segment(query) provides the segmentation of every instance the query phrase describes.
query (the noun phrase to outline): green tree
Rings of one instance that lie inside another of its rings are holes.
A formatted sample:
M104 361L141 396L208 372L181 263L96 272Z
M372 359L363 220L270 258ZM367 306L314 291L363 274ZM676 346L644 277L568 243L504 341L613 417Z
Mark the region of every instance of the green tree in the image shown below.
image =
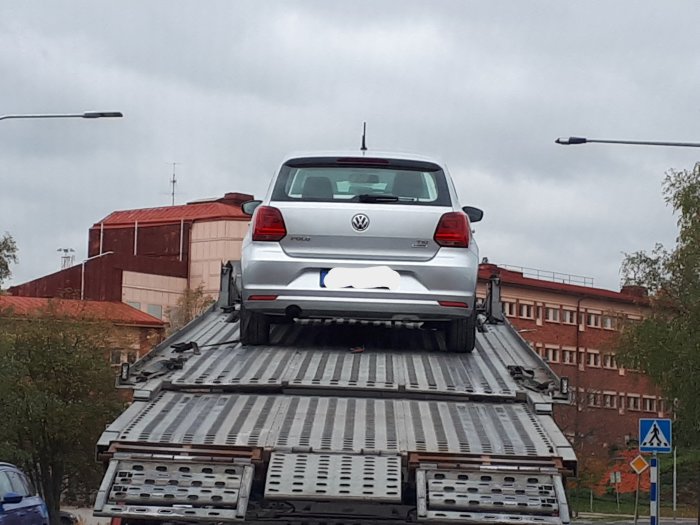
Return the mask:
M10 263L17 263L17 248L16 243L11 235L7 232L0 237L0 288L4 281L11 276Z
M47 308L29 317L17 317L7 310L0 313L0 449L0 457L21 465L40 489L49 509L52 525L58 525L61 496L68 489L90 484L95 488L101 470L94 459L95 444L104 428L119 412L122 405L114 385L114 375L105 356L116 340L110 326L87 317L63 316L51 301Z
M179 298L175 307L167 308L167 314L170 325L168 331L170 333L180 329L199 315L215 301L210 295L205 293L203 285L201 283L196 289L187 288Z
M691 170L667 171L663 189L666 201L677 215L679 231L675 247L667 253L658 245L650 255L640 252L626 256L622 266L623 280L639 278L638 284L647 284L653 293L651 297L651 313L643 321L626 326L619 341L618 360L631 368L640 369L650 376L662 390L667 399L672 400L675 418L674 437L676 444L691 449L700 449L700 372L700 162ZM698 476L694 488L700 512L700 462L694 466ZM637 267L640 260L646 270L635 277L628 269Z

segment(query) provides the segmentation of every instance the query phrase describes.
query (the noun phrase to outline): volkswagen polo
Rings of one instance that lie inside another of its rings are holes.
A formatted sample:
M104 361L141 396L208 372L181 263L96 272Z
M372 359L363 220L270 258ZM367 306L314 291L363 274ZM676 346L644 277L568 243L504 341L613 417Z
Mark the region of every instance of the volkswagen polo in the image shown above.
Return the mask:
M423 322L444 330L447 350L458 352L472 351L475 341L475 296L479 255L470 224L481 220L483 212L477 208L460 206L454 186L445 166L431 159L415 156L384 154L361 155L354 154L315 154L291 157L284 161L264 200L246 202L243 211L252 215L251 226L243 241L241 261L241 339L244 344L256 345L269 344L270 323L286 319L319 318Z

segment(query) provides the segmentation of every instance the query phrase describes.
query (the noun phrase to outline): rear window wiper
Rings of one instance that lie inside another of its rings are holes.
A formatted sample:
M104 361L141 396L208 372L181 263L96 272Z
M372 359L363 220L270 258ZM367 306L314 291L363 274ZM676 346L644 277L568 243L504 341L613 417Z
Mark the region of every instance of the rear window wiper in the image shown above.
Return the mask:
M397 202L399 199L399 197L393 195L383 194L359 194L358 198L360 202L372 203L391 202Z

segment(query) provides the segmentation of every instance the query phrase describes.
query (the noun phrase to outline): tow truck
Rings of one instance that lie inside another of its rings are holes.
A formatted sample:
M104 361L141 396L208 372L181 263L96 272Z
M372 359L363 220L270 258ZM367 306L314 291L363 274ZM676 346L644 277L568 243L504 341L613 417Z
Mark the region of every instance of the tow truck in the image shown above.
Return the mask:
M485 299L479 305L477 344L472 354L446 353L442 332L415 325L346 320L298 321L273 326L270 346L242 346L239 341L240 263L233 261L222 266L220 298L212 307L134 364L123 366L117 385L133 390L133 402L103 433L97 445L97 457L106 467L95 503L94 516L110 517L113 525L164 525L190 523L315 524L428 523L561 525L571 522L564 480L576 474L577 460L570 444L553 419L553 404L567 401L567 384L534 352L502 314L498 274L490 278Z

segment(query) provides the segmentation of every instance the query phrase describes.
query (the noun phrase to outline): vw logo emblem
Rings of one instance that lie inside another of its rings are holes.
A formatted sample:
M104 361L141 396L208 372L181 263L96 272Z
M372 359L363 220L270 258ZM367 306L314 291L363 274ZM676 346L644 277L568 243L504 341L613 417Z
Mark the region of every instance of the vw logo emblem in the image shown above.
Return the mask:
M364 214L357 214L352 217L351 222L352 227L357 231L364 231L368 228L370 221L368 217Z

